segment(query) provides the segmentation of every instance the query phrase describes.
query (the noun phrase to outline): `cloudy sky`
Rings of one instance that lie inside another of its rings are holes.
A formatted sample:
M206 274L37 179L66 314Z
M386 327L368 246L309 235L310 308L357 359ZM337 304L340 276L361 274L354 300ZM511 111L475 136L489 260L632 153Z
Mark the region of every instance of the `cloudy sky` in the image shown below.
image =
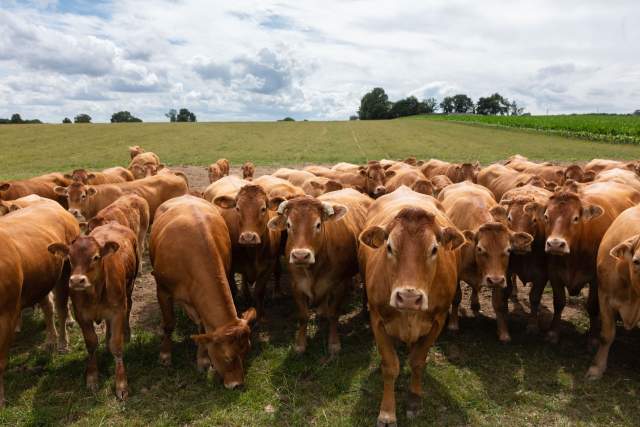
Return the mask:
M357 110L360 97L374 86L384 86L391 99L414 95L421 98L467 93L474 99L497 92L522 104L532 113L601 112L630 112L640 107L640 0L593 1L583 0L490 1L424 0L405 1L341 0L308 1L118 0L109 1L73 0L0 0L0 118L19 112L25 118L39 118L53 123L86 111L97 121L107 121L114 111L127 110L146 121L164 121L168 108L188 107L202 120L274 120L288 115L300 119L345 119Z

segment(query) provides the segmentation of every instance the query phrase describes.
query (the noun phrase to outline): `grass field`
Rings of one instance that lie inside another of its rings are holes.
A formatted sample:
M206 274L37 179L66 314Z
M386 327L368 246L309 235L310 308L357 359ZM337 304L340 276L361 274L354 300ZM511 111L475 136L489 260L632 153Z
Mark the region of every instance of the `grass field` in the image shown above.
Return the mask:
M606 141L616 143L623 143L640 144L640 116L584 114L580 115L523 116L495 116L473 115L435 115L413 116L409 119L424 119L465 123L469 123L527 129L546 132L562 136L576 137L584 139Z
M260 165L292 165L306 163L329 163L341 161L362 162L370 159L391 158L402 158L413 155L421 159L435 157L450 161L477 160L486 163L506 158L517 152L533 159L566 161L587 160L598 157L631 159L640 157L640 146L607 144L500 128L472 127L440 120L405 120L354 122L298 122L174 124L166 123L67 125L0 125L0 179L22 178L51 171L65 171L77 167L100 168L126 164L128 160L127 146L140 145L155 152L169 165L205 165L220 157L227 157L234 165L249 159Z

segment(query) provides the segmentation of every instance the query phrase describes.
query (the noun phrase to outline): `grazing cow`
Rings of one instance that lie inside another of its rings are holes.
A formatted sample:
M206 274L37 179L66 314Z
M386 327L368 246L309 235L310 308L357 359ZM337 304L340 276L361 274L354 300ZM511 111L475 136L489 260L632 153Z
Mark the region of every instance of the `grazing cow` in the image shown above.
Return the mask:
M570 180L581 183L589 182L594 180L596 173L593 171L586 171L579 165L574 164L569 166L565 169L564 178L563 182Z
M554 296L554 314L551 327L546 336L552 342L557 342L559 338L558 333L562 314L565 304L565 287L571 295L577 295L585 284L589 282L589 295L587 303L587 309L590 319L590 328L588 334L591 346L598 332L598 307L596 261L598 248L604 234L615 218L624 210L640 202L640 192L626 185L615 182L601 182L586 185L579 193L564 191L557 192L550 197L544 214L546 239L545 250L549 255L548 270Z
M243 164L241 168L242 174L243 179L248 180L249 180L253 179L255 172L255 166L252 162L248 161Z
M128 168L136 179L140 179L155 175L161 167L160 159L155 153L149 152L142 152L133 157L128 167Z
M269 200L265 191L260 185L250 184L241 187L235 196L223 195L214 198L213 203L222 209L222 214L229 231L232 247L232 266L231 271L242 274L245 296L250 296L248 287L249 283L255 283L254 300L259 320L264 318L264 294L268 280L274 271L279 260L281 232L270 230L267 226L268 222L275 214L276 203Z
M500 200L507 191L528 184L552 190L556 187L556 183L548 183L543 179L535 175L519 172L514 169L498 164L493 164L479 171L477 183L487 187L494 195L496 200Z
M150 255L154 270L153 274L157 284L157 294L162 313L164 334L160 352L160 361L167 366L171 364L172 333L175 327L174 302L180 304L194 323L199 326L201 333L192 337L198 345L197 362L199 369L213 368L222 376L225 388L234 388L244 383L244 359L250 348L250 324L255 318L255 310L251 308L238 318L227 279L231 264L231 243L225 222L217 209L207 201L187 195L167 201L158 210L158 217L152 227L150 242Z
M271 175L278 178L287 180L295 186L302 187L304 182L311 178L315 178L317 176L307 171L293 169L289 168L280 168L275 172Z
M526 233L532 236L531 251L524 254L513 252L510 257L508 278L512 281L515 291L515 274L524 284L531 283L531 289L529 294L530 306L530 313L527 330L530 334L539 331L538 313L542 294L548 281L547 262L547 255L545 251L546 236L545 238L544 210L549 198L553 193L545 189L530 185L526 185L507 191L499 202L506 210L502 219L512 231Z
M253 183L262 187L266 193L270 203L273 203L274 209L283 201L291 199L295 197L304 196L305 192L301 188L294 185L286 180L269 175L264 175L252 180Z
M47 249L50 244L58 242L71 243L79 234L79 227L73 216L57 203L41 197L27 206L0 217L0 271L0 407L4 406L4 388L3 377L7 364L9 348L21 310L42 301L52 289L56 295L55 302L59 321L58 350L62 352L67 350L68 344L66 329L68 293L68 269L65 269L63 260L50 255ZM47 324L47 341L51 346L55 342L57 333L53 324Z
M362 273L365 277L371 326L382 361L381 365L384 388L377 426L391 426L396 424L395 382L401 369L394 346L397 339L409 346L409 360L411 368L410 390L407 411L409 417L415 416L422 401L422 375L429 350L439 335L444 325L457 288L458 249L465 241L463 235L456 229L443 212L439 203L432 197L414 192L406 187L402 187L376 200L370 207L364 231L360 235L359 259Z
M285 250L285 257L288 261L288 270L291 276L292 293L298 309L299 325L296 335L294 348L296 352L301 353L305 351L307 344L307 325L309 318L309 305L318 306L318 312L329 320L329 350L332 355L337 354L341 347L337 329L341 306L351 287L353 276L358 273L357 250L357 238L363 227L371 199L353 189L344 189L320 196L316 198L305 196L282 202L278 208L278 216L270 220L269 227L274 230L287 231L287 240Z
M435 159L431 159L423 164L420 170L427 178L437 175L446 175L452 182L456 183L468 180L475 183L477 179L477 175L480 169L479 162L470 163L453 164Z
M635 171L639 163L634 161L628 162L621 161L602 159L594 159L587 163L584 168L584 172L591 171L597 174L605 170L614 169L614 168L627 169L633 171Z
M87 224L87 228L90 232L99 227L107 224L111 222L115 222L132 230L137 235L138 253L140 260L144 250L144 244L150 221L149 203L143 198L135 194L128 194L120 197L112 203L98 212Z
M98 374L97 357L98 339L93 325L105 319L107 327L107 342L115 361L115 388L117 399L126 400L128 393L127 379L123 359L125 341L129 341L130 335L129 321L134 283L138 272L139 260L138 244L136 234L129 228L116 223L110 223L96 228L87 236L79 237L70 244L64 243L55 243L48 247L50 252L69 259L71 270L69 281L70 293L77 321L82 331L88 354L85 376L87 388L95 391L98 386Z
M336 181L323 177L318 177L314 176L304 181L301 186L302 190L308 195L313 197L317 197L321 195L329 192L336 191L343 189L343 185Z
M620 318L625 329L629 330L637 326L640 321L640 206L635 206L621 213L613 222L606 232L599 247L597 259L598 294L601 328L598 350L587 373L587 379L600 379L607 367L607 362L610 348L615 338L616 332L616 319Z
M423 174L416 169L412 168L404 168L406 169L388 170L387 171L386 191L390 193L394 191L401 186L404 185L410 188L414 187L414 185L421 190L421 193L429 195L433 195L433 185L429 179L425 179Z
M65 174L64 177L74 182L80 182L87 185L95 185L119 183L133 180L133 175L126 169L122 168L111 168L101 172L91 172L84 169L76 169L70 174ZM126 179L125 176L120 169L124 170L128 175ZM132 179L127 179L129 175Z
M481 286L486 286L492 290L492 302L496 317L498 335L500 342L510 342L510 337L507 324L508 306L508 298L512 290L512 285L507 279L507 272L510 254L514 252L524 253L529 251L532 238L528 233L510 231L505 224L496 221L504 215L504 209L497 204L491 192L482 186L467 181L446 187L440 194L439 199L448 217L458 229L462 231L468 241L461 247L461 264L459 278L473 288L471 307L477 317L480 309L478 294ZM458 313L461 296L460 284L458 284L449 322L449 329L459 331Z
M83 218L87 221L91 220L97 213L125 194L136 194L146 200L149 206L150 219L152 223L155 211L163 202L171 198L187 194L189 190L188 185L183 175L169 174L163 174L133 181L117 184L106 184L95 186L89 186L76 182L67 187L55 187L56 193L67 198L69 205L69 211L78 218Z

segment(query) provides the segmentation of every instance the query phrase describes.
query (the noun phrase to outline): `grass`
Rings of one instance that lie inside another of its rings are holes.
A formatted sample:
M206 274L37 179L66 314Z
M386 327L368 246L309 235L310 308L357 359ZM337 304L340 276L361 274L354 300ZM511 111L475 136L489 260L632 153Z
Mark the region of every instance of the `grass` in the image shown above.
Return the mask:
M70 125L0 125L0 179L23 178L52 171L66 171L77 167L104 168L116 165L126 165L128 161L127 146L140 145L157 153L169 165L205 165L221 157L226 157L235 165L250 159L259 165L293 165L305 163L362 162L370 159L391 158L403 158L412 155L422 158L435 157L450 161L477 160L486 163L506 158L517 153L539 160L582 161L598 157L628 159L640 157L640 147L591 142L552 135L546 135L492 127L469 127L442 120L402 120L355 122L301 122L176 124L164 123Z
M494 116L472 115L435 115L413 116L412 119L425 119L506 127L511 128L520 128L540 131L556 135L617 143L623 143L640 144L640 116L624 115L612 115L584 114L578 115L523 116Z

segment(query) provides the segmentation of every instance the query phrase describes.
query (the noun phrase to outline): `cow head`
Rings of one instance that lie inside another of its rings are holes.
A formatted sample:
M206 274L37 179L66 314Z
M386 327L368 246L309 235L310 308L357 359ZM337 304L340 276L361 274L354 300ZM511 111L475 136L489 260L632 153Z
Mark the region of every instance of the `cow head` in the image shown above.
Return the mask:
M9 202L4 201L0 199L0 216L3 216L7 214L16 210L20 209L21 208L17 205Z
M132 159L136 157L137 155L145 152L145 151L142 147L138 146L131 146L133 147L129 147L130 158Z
M254 177L255 171L255 165L251 162L245 162L241 168L243 177L243 179L251 179Z
M316 197L331 191L337 191L343 189L343 185L336 181L332 180L328 180L323 183L317 178L310 178L304 182L302 188L305 193L311 196Z
M500 204L505 210L505 218L507 226L513 231L526 233L530 235L535 239L540 239L544 238L545 229L544 228L544 216L545 206L536 201L533 197L522 196L511 199L505 199L501 200Z
M271 220L268 225L273 230L287 230L287 242L286 251L290 264L304 267L314 265L317 253L321 250L324 240L324 223L341 220L347 212L347 207L339 204L332 204L320 201L312 197L306 196L286 201L280 204L278 208L278 215Z
M251 325L254 321L256 317L256 312L253 307L243 313L241 317L208 333L197 335L190 337L199 345L205 345L211 362L216 371L222 376L224 387L231 390L244 384L244 360L251 347L251 343L250 339L251 333Z
M434 187L430 179L418 179L412 184L411 189L416 192L419 193L431 196L434 196Z
M386 179L394 175L395 171L388 171L383 168L379 162L371 162L367 164L366 168L359 169L358 172L364 179L364 189L367 194L374 198L380 197L386 193L386 189L385 185Z
M55 186L54 191L56 194L67 198L68 206L68 211L77 218L86 218L89 211L89 207L92 203L91 199L98 193L94 186L87 186L84 184L78 182L74 182L68 187Z
M214 199L214 204L225 209L236 209L238 217L238 233L239 237L238 244L248 246L254 246L262 244L268 231L267 226L269 219L269 201L265 192L261 186L257 185L246 185L241 188L235 198L228 196L219 196ZM278 206L272 203L272 208L274 209Z
M84 184L88 184L90 180L95 179L96 175L93 173L89 172L85 169L76 169L70 174L65 174L64 176L65 178L74 182L79 182Z
M433 191L435 196L439 195L440 192L445 188L453 183L450 178L445 175L436 175L430 178L429 178L433 186Z
M135 179L142 179L148 177L157 175L158 171L162 170L165 166L162 164L158 165L152 162L141 164L135 164L131 166L131 171Z
M555 255L568 255L571 251L571 245L582 232L584 223L599 217L603 214L603 210L601 206L590 204L585 204L577 193L561 191L551 195L544 214L546 241L545 248L546 252Z
M610 250L610 256L618 260L618 262L626 264L629 274L631 286L635 291L637 295L640 295L640 234L637 234L617 245Z
M456 182L470 181L476 183L477 181L477 174L480 168L478 162L473 163L465 163L454 165L455 170Z
M71 268L71 274L69 280L69 288L73 291L87 291L92 293L96 292L95 285L104 282L104 268L103 266L104 258L118 251L119 249L119 243L112 241L108 241L101 245L96 239L91 236L80 236L70 245L66 245L62 243L56 243L49 246L48 249L52 254L68 258Z
M581 183L590 182L594 180L596 175L595 171L585 171L578 165L573 164L569 166L565 169L563 182L570 180Z
M224 175L219 165L214 163L215 164L211 164L208 168L208 172L209 182L212 183L218 180L224 176Z
M361 243L377 250L384 251L384 255L377 258L383 263L386 274L391 280L391 292L389 304L396 309L414 311L427 311L429 304L428 297L430 288L434 285L434 280L440 257L447 251L455 250L464 243L464 236L454 227L440 227L436 222L435 216L421 208L403 208L386 227L372 226L364 230L359 237Z
M527 233L510 231L506 225L500 222L490 222L483 225L476 230L465 230L464 235L473 251L476 266L484 286L503 288L507 287L506 275L510 253L525 253L530 251L533 238Z

